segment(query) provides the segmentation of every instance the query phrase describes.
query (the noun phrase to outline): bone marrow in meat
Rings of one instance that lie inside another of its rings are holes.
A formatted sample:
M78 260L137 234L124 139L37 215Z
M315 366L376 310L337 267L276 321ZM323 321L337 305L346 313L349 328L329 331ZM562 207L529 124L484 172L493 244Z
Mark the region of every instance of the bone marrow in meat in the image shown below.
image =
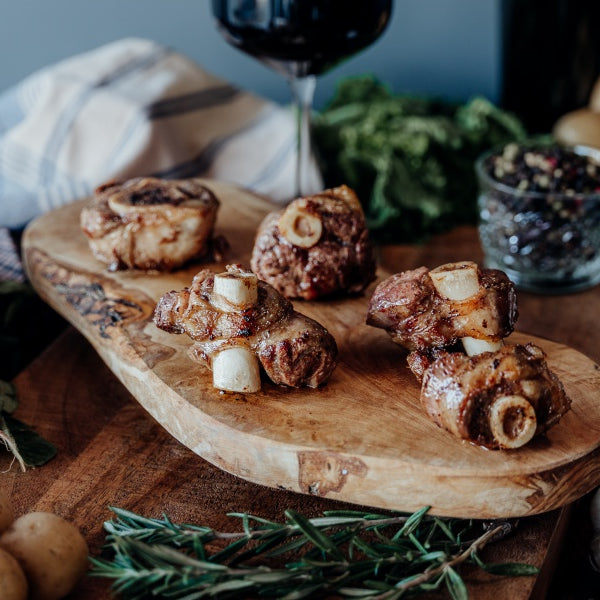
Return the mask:
M265 217L257 232L251 260L251 268L257 275L286 297L310 300L339 293L361 293L375 277L375 262L373 250L360 202L355 193L345 185L315 195L296 199L283 210L271 213Z
M470 357L460 352L446 353L434 360L424 374L421 392L421 401L427 413L434 422L459 437L490 448L514 449L527 444L532 438L553 426L570 407L570 402L561 383L548 367L542 349L531 344L523 345L506 344L496 352L486 352Z
M259 391L260 387L259 365L273 383L293 387L319 387L327 382L336 365L338 349L335 340L327 330L317 322L294 310L292 304L269 284L258 279L256 275L238 265L228 265L224 273L217 274L205 269L195 276L190 287L180 291L167 292L159 301L154 312L154 323L163 330L178 334L185 333L194 341L189 352L191 358L212 369L214 387L226 391L246 393Z
M561 383L547 365L544 352L533 344L521 345L505 344L504 340L514 329L518 314L515 288L506 275L499 270L481 269L472 260L438 266L431 271L424 267L394 275L379 284L375 290L368 307L367 324L385 329L394 341L408 350L407 361L409 368L421 383L421 402L427 414L435 423L458 437L491 449L514 449L524 446L535 436L554 426L569 409L571 403Z
M409 350L427 350L433 348L450 347L469 338L491 343L498 342L512 333L518 314L515 288L504 272L492 269L479 269L475 263L466 261L459 263L451 263L430 271L424 267L396 274L380 283L372 294L367 313L367 324L387 330L395 342Z

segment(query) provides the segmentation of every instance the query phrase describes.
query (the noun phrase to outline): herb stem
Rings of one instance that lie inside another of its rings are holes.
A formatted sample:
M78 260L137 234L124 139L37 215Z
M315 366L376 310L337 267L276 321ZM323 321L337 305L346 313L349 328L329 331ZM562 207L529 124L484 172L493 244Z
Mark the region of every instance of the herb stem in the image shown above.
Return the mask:
M103 558L91 558L93 568L90 575L114 579L113 590L132 600L139 600L156 595L182 600L209 596L223 599L253 597L304 598L336 594L342 597L368 597L374 600L390 600L434 589L445 583L454 598L467 598L467 589L455 567L467 561L488 571L514 575L533 575L534 569L526 565L486 565L477 557L477 551L509 531L506 523L490 525L470 520L428 517L426 507L410 515L398 514L387 515L365 514L353 511L332 511L321 517L310 519L292 510L286 510L286 522L278 523L243 513L229 514L242 520L241 532L220 532L204 526L174 524L165 514L163 519L146 518L126 510L112 508L118 519L105 523L107 542ZM227 541L226 547L212 548L211 543L217 540Z
M485 547L489 541L505 530L505 525L501 524L487 531L469 545L465 550L440 564L436 567L430 567L417 577L401 583L396 586L395 589L376 596L372 596L369 600L385 600L396 596L397 592L404 592L428 582L443 574L449 569L463 563L469 559L473 553Z

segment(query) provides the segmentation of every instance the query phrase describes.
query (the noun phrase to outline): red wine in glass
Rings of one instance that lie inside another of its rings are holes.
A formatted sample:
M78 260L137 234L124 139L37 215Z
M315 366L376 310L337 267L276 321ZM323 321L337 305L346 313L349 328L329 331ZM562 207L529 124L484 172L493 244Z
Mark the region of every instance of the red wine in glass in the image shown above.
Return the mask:
M228 42L286 77L290 83L298 109L299 120L298 133L298 160L296 176L296 196L311 192L308 188L308 165L310 153L310 116L317 76L333 68L341 62L369 46L384 32L391 15L392 0L212 0L212 8L219 30Z

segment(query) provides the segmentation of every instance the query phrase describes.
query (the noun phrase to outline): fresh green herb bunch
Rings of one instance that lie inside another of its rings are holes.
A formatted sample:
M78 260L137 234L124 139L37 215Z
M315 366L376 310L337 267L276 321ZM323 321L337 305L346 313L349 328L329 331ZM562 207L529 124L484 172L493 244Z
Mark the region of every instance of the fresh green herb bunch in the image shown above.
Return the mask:
M330 104L314 118L313 134L326 184L332 186L347 184L356 191L363 204L368 226L374 239L379 242L408 243L422 240L431 234L476 221L477 185L474 168L475 159L485 150L512 141L526 139L526 131L517 118L495 106L483 97L476 97L464 105L431 98L392 94L386 87L371 76L342 79Z
M245 514L236 513L229 515L241 520L241 531L231 533L219 532L204 526L174 524L165 515L163 519L149 519L119 508L111 508L118 517L105 523L107 541L104 558L92 558L93 568L90 575L114 579L113 590L129 599L156 597L192 600L209 597L228 598L272 597L290 600L311 597L339 597L387 600L446 587L453 599L468 598L467 589L458 569L461 563L470 562L492 573L507 575L534 575L538 569L524 564L484 564L477 553L488 543L504 537L512 528L507 522L486 525L479 521L430 517L426 507L411 515L392 513L387 515L340 510L327 512L321 517L309 519L293 510L286 511L286 522L280 523Z

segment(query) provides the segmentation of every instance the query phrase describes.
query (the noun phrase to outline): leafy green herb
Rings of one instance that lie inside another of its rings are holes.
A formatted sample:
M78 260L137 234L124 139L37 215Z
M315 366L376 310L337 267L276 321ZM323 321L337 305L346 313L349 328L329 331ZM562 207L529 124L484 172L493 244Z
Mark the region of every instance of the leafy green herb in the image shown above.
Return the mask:
M14 456L23 471L28 466L41 466L56 455L56 448L41 437L27 425L12 416L18 405L18 400L15 387L3 379L11 379L53 339L64 326L64 321L38 297L30 284L13 281L1 281L0 286L0 348L4 359L0 363L0 441Z
M20 458L19 462L23 462L27 466L41 466L56 456L57 450L53 444L43 438L30 427L21 421L9 415L3 415L4 424L12 436L16 444Z
M229 516L241 520L241 532L219 532L205 526L175 524L166 515L161 519L146 518L121 508L111 508L117 518L103 524L107 533L103 556L91 559L93 567L90 575L113 579L113 590L128 599L159 597L190 600L207 597L236 598L263 596L292 599L337 595L341 597L389 600L445 587L454 599L468 598L467 588L459 572L460 565L469 562L492 572L498 572L501 565L486 565L477 555L486 545L507 535L513 529L510 523L484 524L478 521L429 517L426 508L412 514L367 514L356 511L328 511L321 517L310 519L294 511L286 511L286 522L279 523L243 513L234 513ZM534 575L538 570L528 565L510 564L501 569L504 575Z
M24 472L27 466L41 466L50 460L56 455L57 451L55 446L41 437L30 427L11 415L16 409L19 404L15 387L10 383L0 380L0 441L14 456Z
M18 404L17 393L14 385L6 381L0 380L0 412L11 413L17 408Z
M380 242L408 243L422 240L431 234L449 229L455 225L476 222L477 184L474 169L475 160L483 151L506 142L523 140L527 135L521 123L512 115L499 109L482 97L476 97L466 104L460 105L434 99L394 95L383 85L371 76L344 79L339 85L331 102L314 120L313 136L327 186L346 184L354 189L361 199L373 238Z

